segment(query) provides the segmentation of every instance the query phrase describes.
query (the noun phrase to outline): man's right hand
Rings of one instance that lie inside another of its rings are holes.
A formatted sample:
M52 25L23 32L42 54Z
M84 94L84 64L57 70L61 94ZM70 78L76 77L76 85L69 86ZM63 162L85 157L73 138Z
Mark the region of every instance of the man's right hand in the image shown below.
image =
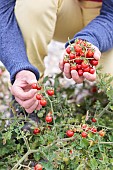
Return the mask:
M36 77L34 73L28 70L23 70L19 72L16 75L15 80L11 88L11 92L13 96L14 95L16 101L23 107L24 107L27 113L31 113L35 110L40 110L42 106L41 106L39 102L36 98L37 91L36 89L32 89L31 85L34 83L37 83Z

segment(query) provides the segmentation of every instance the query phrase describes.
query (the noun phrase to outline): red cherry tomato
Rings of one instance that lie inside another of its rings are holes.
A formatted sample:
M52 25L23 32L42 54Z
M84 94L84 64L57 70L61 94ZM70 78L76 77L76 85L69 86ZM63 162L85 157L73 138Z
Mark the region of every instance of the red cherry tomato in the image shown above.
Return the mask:
M36 97L37 100L41 100L43 96L41 95L43 94L37 94Z
M48 90L47 89L47 93L49 96L53 96L54 94L54 90L52 89Z
M45 106L47 105L47 101L45 99L41 99L40 101L40 105Z
M69 138L70 137L74 136L74 132L71 130L67 130L66 134Z
M35 135L40 133L40 129L39 128L35 128L33 131L33 135L34 133Z
M68 48L67 46L66 51L69 55L71 51L70 47L69 46Z
M98 60L94 59L92 59L91 61L90 59L90 64L93 66L97 66L98 64Z
M53 119L52 116L48 115L47 115L45 119L45 120L47 123L51 123Z
M37 89L37 83L33 83L32 85L32 89Z
M69 58L70 60L75 59L75 54L71 53L70 52Z
M82 137L85 138L87 137L87 134L84 130L81 134Z
M86 55L87 58L89 58L93 57L94 53L91 49L89 49Z
M43 168L41 164L37 164L36 166L35 164L34 170L42 170Z
M98 121L94 118L90 119L93 121L91 122L95 122L94 123Z

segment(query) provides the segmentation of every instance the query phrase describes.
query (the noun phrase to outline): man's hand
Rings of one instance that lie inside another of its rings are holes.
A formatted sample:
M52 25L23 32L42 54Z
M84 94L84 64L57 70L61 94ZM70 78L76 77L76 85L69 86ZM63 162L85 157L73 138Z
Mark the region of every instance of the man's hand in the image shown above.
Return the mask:
M33 83L37 83L36 77L35 76L33 72L27 70L23 70L19 72L16 75L14 83L11 88L11 92L14 96L16 101L23 107L24 107L27 113L31 113L35 110L39 110L41 109L41 105L40 105L38 100L36 98L37 91L36 89L32 89L31 86Z
M85 78L86 79L90 81L95 81L96 79L96 69L94 73L95 74L90 74L89 72L85 72L84 71L83 76L79 76L77 71L75 70L70 71L70 65L69 63L65 63L65 65L63 60L62 58L59 64L59 67L66 77L66 78L70 79L72 78L75 82L79 84L83 82ZM97 60L99 60L101 55L101 53L98 48L93 45L92 44L92 48L95 50L94 55L93 57ZM65 49L64 56L67 54Z

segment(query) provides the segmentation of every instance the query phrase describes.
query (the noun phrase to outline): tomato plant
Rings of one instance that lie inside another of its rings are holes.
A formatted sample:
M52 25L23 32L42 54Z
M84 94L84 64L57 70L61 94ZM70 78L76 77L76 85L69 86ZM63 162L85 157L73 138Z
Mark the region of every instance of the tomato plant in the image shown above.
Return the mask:
M79 87L75 84L65 88L61 82L62 78L62 74L57 75L54 78L54 85L53 83L53 79L45 77L41 85L40 94L37 88L37 94L42 96L40 102L43 100L44 107L42 107L40 111L35 110L34 113L27 114L23 108L18 104L11 100L10 104L5 101L7 101L8 97L5 98L7 90L3 91L5 86L3 81L1 79L1 90L5 95L1 96L2 98L1 103L1 107L5 102L5 105L9 104L12 113L11 117L7 117L5 113L9 113L9 107L7 108L8 110L0 114L0 122L1 120L0 129L0 169L6 170L6 169L10 170L21 169L19 170L28 169L32 169L36 170L40 168L44 170L57 170L55 169L64 170L71 170L82 169L95 170L97 169L102 170L104 169L111 170L113 166L113 123L112 119L113 111L113 89L110 85L110 81L113 80L108 75L100 74L99 70L97 70L98 83L94 83L93 85L86 81L81 85ZM50 89L54 89L54 95L51 97L46 91ZM81 64L74 64L81 69L82 69ZM38 101L40 98L38 95ZM84 41L79 41L82 43ZM2 79L2 74L0 78Z

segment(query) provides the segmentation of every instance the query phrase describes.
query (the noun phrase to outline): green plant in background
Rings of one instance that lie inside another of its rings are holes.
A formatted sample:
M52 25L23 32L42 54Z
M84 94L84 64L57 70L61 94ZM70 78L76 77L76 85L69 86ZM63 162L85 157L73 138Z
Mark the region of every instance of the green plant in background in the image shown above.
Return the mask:
M41 85L41 89L37 91L38 95L40 93L43 98L46 102L45 107L44 105L40 111L35 111L34 115L37 117L38 115L38 122L32 120L25 112L21 107L17 105L15 110L13 101L9 104L13 114L10 118L5 118L4 118L2 113L0 116L1 122L6 122L7 119L9 124L1 123L0 142L0 169L3 170L31 169L38 170L84 170L102 170L104 169L109 170L113 170L113 123L112 119L113 109L113 89L110 84L112 80L112 78L106 74L102 74L98 68L97 75L97 83L92 85L86 81L80 86L76 85L72 85L68 87L64 87L60 80L63 80L62 74L57 75L53 78L45 77ZM29 123L29 128L25 125ZM17 109L20 113L18 115Z

